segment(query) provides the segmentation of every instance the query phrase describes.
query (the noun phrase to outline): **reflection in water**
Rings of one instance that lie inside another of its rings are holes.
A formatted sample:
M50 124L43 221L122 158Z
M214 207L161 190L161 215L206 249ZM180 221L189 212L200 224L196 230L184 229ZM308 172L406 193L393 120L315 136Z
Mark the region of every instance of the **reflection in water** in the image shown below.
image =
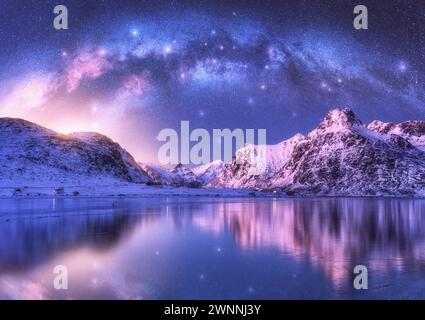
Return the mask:
M424 268L425 260L425 201L389 200L329 199L320 200L264 201L249 203L223 203L205 211L216 211L211 215L200 215L194 218L195 223L201 227L219 233L228 228L243 248L252 248L273 247L291 255L296 259L305 255L315 264L319 265L336 286L342 285L344 281L351 283L352 271L356 264L366 264L371 271L382 272L389 268L414 272L411 268Z
M109 205L94 208L82 207L75 212L73 208L73 203L62 199L53 199L51 212L46 208L42 211L36 209L32 211L26 211L20 206L7 209L6 205L2 205L2 214L0 218L0 271L17 270L33 265L44 260L57 252L82 245L95 247L99 250L106 249L114 245L138 223L147 223L155 218L155 210L146 208L141 212L135 208L131 210L123 208L116 208L110 209ZM118 203L110 202L112 207ZM17 209L18 215L13 215Z
M32 299L51 298L150 298L342 298L425 297L423 276L425 272L425 201L402 199L242 199L164 198L150 199L124 198L75 199L0 199L0 297ZM353 266L364 263L369 269L371 289L361 297L352 290ZM58 264L66 265L70 271L70 290L60 291L52 289L52 268ZM411 283L418 286L412 289Z

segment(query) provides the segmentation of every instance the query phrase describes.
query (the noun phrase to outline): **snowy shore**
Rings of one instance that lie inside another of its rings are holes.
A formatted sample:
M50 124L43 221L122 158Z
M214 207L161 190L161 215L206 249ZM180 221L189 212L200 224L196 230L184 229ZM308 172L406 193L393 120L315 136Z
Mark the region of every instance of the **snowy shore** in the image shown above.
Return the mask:
M280 196L269 192L254 191L246 189L217 189L176 187L156 186L150 186L138 184L112 184L108 185L91 185L85 186L79 185L43 186L4 187L0 187L0 197L15 197L38 196L68 196L72 197L91 196L133 196L150 197L173 196L194 196L217 197L253 197L257 196L268 197Z

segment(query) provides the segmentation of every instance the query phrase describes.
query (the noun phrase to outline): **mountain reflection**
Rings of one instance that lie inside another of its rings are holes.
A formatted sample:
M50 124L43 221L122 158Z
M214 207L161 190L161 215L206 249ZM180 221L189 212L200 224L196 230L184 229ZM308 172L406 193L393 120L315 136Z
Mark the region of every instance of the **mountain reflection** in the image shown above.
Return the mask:
M0 208L0 297L34 298L138 298L223 297L237 298L249 291L234 291L238 285L250 287L252 282L261 288L263 282L266 289L255 294L262 298L297 297L322 297L310 289L319 286L331 298L336 292L352 290L353 267L358 264L367 265L371 279L383 275L380 285L394 284L393 275L401 276L405 281L417 281L425 272L425 201L405 199L358 199L336 198L314 199L279 199L167 198L148 198L57 200L32 200L22 199L2 200ZM64 293L52 289L52 267L58 264L68 265L74 289ZM309 280L303 284L291 276L307 272ZM282 282L294 292L279 291ZM262 274L261 265L267 265L267 274ZM227 277L240 279L230 283ZM206 295L211 290L216 290L212 296Z
M75 202L70 206L65 203L60 203L59 207L52 208L51 204L43 205L45 201L40 201L33 210L26 211L24 207L15 203L11 206L3 205L2 209L6 212L10 212L12 216L5 215L3 211L0 221L0 271L18 271L45 261L52 256L74 248L83 247L91 247L99 251L107 250L115 245L140 223L146 224L156 218L158 211L149 207L136 208L132 207L126 208L119 207L115 208L115 202L106 203L103 207L75 207ZM6 206L10 209L5 210ZM40 203L42 208L40 211Z
M194 223L203 229L219 233L229 230L243 249L274 248L299 260L306 257L323 270L336 286L342 285L345 281L351 281L353 267L358 264L365 264L373 272L381 272L392 268L408 271L412 268L421 268L425 270L425 203L421 201L396 199L392 200L360 199L330 199L310 200L295 199L280 201L264 201L212 204L202 210L212 214L199 214L194 217Z

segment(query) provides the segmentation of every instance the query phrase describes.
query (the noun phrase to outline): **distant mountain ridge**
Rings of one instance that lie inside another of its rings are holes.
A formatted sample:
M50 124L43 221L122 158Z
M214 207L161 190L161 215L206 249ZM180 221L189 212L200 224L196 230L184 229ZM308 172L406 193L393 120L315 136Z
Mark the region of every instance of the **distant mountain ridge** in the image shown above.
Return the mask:
M149 175L152 184L180 187L186 187L197 188L202 187L203 181L190 169L181 164L176 165L171 171L161 166L153 164L149 164L139 163L140 167Z
M273 190L278 189L295 195L358 196L425 196L425 121L406 121L398 124L386 123L376 120L367 125L363 124L350 109L334 109L328 114L318 127L305 136L299 134L278 144L266 146L266 165L261 174L253 175L248 173L259 164L248 161L253 153L258 152L258 146L246 145L238 150L229 165L219 161L193 168L179 164L170 170L157 165L137 163L130 154L106 136L95 133L78 133L63 135L21 119L0 118L0 176L3 183L32 182L76 182L84 184L87 179L95 183L118 181L179 187L190 187Z

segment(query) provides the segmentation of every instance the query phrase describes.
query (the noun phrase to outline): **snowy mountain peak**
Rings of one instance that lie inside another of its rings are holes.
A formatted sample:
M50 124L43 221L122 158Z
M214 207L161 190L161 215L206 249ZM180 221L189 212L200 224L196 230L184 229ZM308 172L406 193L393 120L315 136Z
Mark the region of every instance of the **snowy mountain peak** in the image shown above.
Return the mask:
M175 166L173 170L171 172L177 175L182 178L184 182L192 187L198 187L202 186L202 182L199 180L197 175L195 175L191 169L187 167L180 163L179 164Z
M400 134L409 137L420 137L425 136L425 121L420 121L416 120L406 121L396 124L392 123L386 123L376 120L368 124L367 128L373 131L380 133L386 133L384 134L393 133Z
M180 163L178 164L173 168L172 172L182 174L190 174L191 172L193 173L190 169L183 165L183 164Z
M341 109L335 109L329 112L318 128L320 130L324 130L328 128L333 128L337 127L341 128L354 126L358 125L362 125L362 123L356 116L352 110L347 108Z
M387 135L391 136L390 141L402 147L409 148L413 146L425 152L425 121L419 121L415 120L409 121L405 121L397 124L391 123L386 123L376 120L369 124L367 128L372 131L376 132L382 135Z
M192 171L192 170L180 163L178 164L177 164L171 172L180 175L178 176L187 177L196 177L196 176Z
M387 134L389 131L393 129L395 125L392 123L387 123L377 120L373 120L367 127L368 129L376 132L381 133Z

